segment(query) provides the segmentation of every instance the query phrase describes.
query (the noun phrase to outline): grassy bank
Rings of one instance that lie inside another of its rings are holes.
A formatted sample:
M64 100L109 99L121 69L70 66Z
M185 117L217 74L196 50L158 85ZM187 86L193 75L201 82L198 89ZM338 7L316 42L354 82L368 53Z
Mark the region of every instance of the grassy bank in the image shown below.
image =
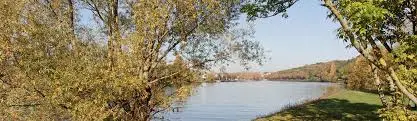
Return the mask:
M357 91L347 90L341 89L329 94L320 99L308 102L307 103L289 107L282 110L276 113L255 119L257 121L269 121L292 120L355 120L359 121L366 120L379 120L378 116L377 111L381 106L378 96L375 94L368 93Z

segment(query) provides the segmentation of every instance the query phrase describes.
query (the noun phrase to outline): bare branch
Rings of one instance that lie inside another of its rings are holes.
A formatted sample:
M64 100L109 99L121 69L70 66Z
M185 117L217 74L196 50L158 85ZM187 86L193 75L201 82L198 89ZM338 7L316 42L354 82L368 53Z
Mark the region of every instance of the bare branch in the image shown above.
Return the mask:
M101 21L105 22L105 20L103 16L98 8L96 4L98 3L96 3L91 0L88 0L86 1L87 5L91 7L92 8L88 10L92 10L92 12L98 16L100 20L103 20Z
M13 105L8 105L8 107L34 107L42 105L40 104L11 104Z

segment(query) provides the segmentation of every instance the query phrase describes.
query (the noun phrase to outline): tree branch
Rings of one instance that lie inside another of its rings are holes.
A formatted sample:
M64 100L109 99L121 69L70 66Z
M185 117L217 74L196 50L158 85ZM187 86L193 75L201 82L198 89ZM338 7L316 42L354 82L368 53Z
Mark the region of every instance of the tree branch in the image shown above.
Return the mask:
M371 64L371 67L373 74L375 82L376 87L377 85L378 94L382 104L383 104L384 107L389 107L388 103L385 97L382 85L381 84L380 77L378 75L378 71L375 65Z
M380 58L377 60L366 51L365 50L363 46L361 46L355 38L355 36L351 31L350 26L349 28L348 23L341 14L336 8L331 1L332 0L323 0L325 4L323 5L325 6L334 14L341 25L344 31L348 36L349 39L351 43L356 49L359 53L360 53L368 60L377 67L387 72L394 81L395 84L399 87L400 91L404 94L415 103L417 104L417 98L412 94L402 85L393 68L388 66L387 65L386 61L382 58ZM379 48L374 48L377 49Z
M159 81L164 79L169 78L178 74L183 71L178 71L174 73L160 78L150 81L148 84L151 85Z
M91 9L93 13L97 14L97 15L101 21L102 20L104 23L105 21L105 20L103 16L102 16L100 11L97 6L96 3L95 4L92 0L88 0L87 2L86 0L87 6L88 4L91 8L90 11Z
M8 107L33 107L41 105L42 104L11 104L13 105L8 105Z

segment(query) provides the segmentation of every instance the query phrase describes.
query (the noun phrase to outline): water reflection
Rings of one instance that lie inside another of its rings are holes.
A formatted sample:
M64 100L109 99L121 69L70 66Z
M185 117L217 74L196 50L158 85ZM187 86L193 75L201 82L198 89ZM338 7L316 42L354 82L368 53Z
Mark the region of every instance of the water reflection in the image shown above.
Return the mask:
M309 82L296 82L274 81L250 81L246 82L233 82L211 83L207 83L203 84L197 88L195 93L188 99L184 106L178 109L179 112L173 112L171 110L163 114L164 120L177 121L247 121L253 119L258 116L267 114L276 111L284 106L302 101L308 99L319 97L324 92L325 88L330 85L329 83Z

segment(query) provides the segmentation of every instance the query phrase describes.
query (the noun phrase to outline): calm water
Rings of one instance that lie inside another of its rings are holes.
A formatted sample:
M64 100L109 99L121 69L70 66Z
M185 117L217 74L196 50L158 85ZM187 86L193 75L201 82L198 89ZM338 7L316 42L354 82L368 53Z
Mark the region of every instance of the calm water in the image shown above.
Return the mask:
M233 82L211 83L205 83L198 87L194 93L180 110L180 112L174 112L170 111L164 114L163 113L165 120L176 121L247 121L253 119L258 116L267 114L274 112L287 105L296 103L305 100L318 97L324 93L325 88L330 85L329 83L309 82L295 82L273 81L250 81L248 82Z

